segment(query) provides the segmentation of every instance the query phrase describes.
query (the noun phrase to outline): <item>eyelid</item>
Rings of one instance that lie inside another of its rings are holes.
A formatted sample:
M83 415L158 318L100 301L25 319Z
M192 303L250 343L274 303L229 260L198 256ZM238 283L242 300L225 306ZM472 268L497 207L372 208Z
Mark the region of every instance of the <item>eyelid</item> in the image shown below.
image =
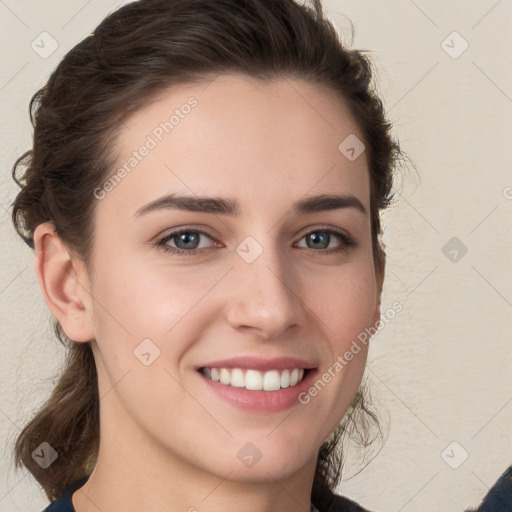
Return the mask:
M214 234L214 231L209 228L202 225L186 225L173 228L169 228L165 230L160 234L156 236L157 241L167 240L182 233L191 231L203 234L214 240L218 239L222 235Z
M216 237L209 233L208 231L193 225L187 225L171 229L165 236L158 238L157 245L163 250L171 254L191 256L201 254L220 244ZM310 248L302 248L311 252L320 254L341 253L357 245L357 240L344 229L337 227L325 225L310 225L302 230L298 236L298 240L294 244L298 243L307 235L314 232L327 232L338 237L341 243L340 248L322 249L318 250ZM166 245L168 241L185 232L194 232L209 238L214 242L211 247L186 250Z
M304 228L299 233L299 238L303 237L307 234L317 231L331 231L342 234L348 238L353 239L353 238L348 231L342 228L330 225L322 224L314 224L308 226Z
M189 250L183 250L178 248L172 247L167 248L166 243L176 237L183 233L188 232L193 232L207 237L213 242L212 246L221 244L216 237L204 229L192 226L186 226L182 227L173 229L163 236L160 236L157 241L157 245L161 247L169 252L177 252L195 254L202 252L210 248L195 249Z

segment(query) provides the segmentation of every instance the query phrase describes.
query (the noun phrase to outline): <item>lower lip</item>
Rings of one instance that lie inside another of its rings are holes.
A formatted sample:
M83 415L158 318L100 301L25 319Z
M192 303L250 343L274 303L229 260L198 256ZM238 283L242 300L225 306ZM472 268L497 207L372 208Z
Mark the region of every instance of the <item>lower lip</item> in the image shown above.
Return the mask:
M316 370L310 370L300 383L294 386L273 391L254 391L229 385L224 385L217 381L210 379L199 373L200 376L203 380L216 395L231 404L241 409L267 413L283 411L299 404L298 396L309 388Z

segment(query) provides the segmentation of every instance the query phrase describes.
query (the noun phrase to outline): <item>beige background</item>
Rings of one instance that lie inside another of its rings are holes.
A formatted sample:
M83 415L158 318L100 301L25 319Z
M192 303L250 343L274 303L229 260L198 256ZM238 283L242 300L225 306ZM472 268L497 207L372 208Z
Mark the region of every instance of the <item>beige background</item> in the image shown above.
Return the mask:
M511 157L512 135L512 2L508 0L395 1L327 0L325 6L341 30L348 29L346 14L356 26L354 46L371 50L377 70L377 83L401 143L416 164L420 177L411 169L398 183L397 203L384 216L388 257L383 312L398 300L404 309L373 340L367 374L387 432L382 448L361 473L359 456L353 452L340 490L372 510L383 512L459 511L477 502L512 461L512 187ZM15 234L10 222L10 205L17 191L9 172L16 158L31 146L28 100L45 81L62 56L100 22L119 2L92 0L1 0L0 5L1 66L0 70L1 134L0 245L1 359L0 431L3 443L0 483L0 510L7 512L40 510L48 503L39 487L27 473L15 473L9 455L16 432L51 391L62 357L61 348L51 333L48 313L33 271L32 253ZM45 30L59 43L54 54L42 59L30 45ZM447 244L454 236L459 247ZM461 244L468 248L462 256Z

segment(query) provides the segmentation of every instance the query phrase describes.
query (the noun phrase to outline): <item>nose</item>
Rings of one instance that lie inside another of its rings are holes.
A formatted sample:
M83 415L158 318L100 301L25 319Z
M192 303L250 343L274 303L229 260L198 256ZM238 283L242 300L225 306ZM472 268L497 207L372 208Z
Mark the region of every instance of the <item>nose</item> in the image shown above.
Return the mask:
M288 330L299 325L301 319L305 318L304 306L300 296L299 283L291 267L278 254L276 250L266 246L256 260L249 263L236 253L234 260L234 267L231 272L227 295L227 320L234 329L254 334L266 340L276 339Z

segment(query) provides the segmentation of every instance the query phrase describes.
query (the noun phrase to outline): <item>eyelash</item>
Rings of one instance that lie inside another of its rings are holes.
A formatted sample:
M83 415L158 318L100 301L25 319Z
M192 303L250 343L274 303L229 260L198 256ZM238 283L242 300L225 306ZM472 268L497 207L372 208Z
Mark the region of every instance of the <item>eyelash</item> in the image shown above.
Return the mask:
M189 233L197 233L205 236L216 242L217 242L212 236L202 230L187 228L173 231L157 242L157 246L161 248L164 252L179 256L193 256L206 249L200 249L184 250L167 245L168 241L182 234ZM304 234L300 240L312 233L322 233L331 235L333 234L341 240L341 246L337 248L325 249L318 250L307 248L306 249L323 254L341 253L347 251L348 249L357 245L356 241L351 237L342 231L337 229L329 228L317 228Z

